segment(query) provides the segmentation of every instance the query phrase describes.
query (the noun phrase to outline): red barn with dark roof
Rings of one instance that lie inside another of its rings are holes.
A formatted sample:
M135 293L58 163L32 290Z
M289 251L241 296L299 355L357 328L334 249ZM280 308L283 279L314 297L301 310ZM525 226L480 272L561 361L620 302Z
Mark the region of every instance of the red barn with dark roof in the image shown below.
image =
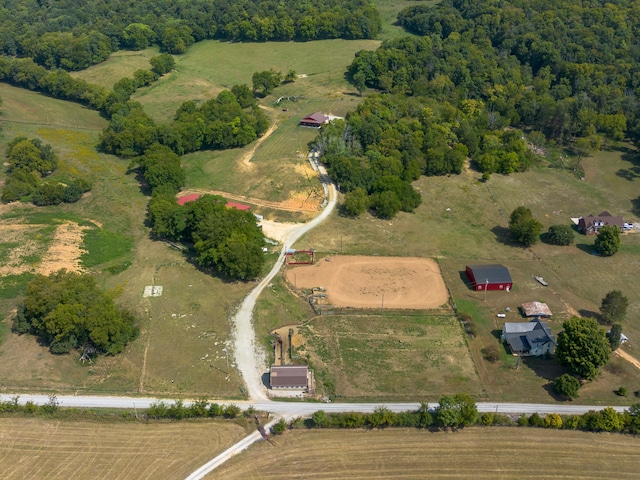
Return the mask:
M510 274L507 268L498 264L492 264L490 265L471 265L466 267L466 274L470 282L473 289L478 291L489 290L504 290L508 291L512 288L513 284Z

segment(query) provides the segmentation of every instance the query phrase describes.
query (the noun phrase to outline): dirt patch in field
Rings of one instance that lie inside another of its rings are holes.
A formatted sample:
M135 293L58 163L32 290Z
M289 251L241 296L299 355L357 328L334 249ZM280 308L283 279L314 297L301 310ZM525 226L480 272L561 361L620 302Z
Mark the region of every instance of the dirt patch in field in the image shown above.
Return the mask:
M328 301L331 305L364 308L389 308L428 309L440 307L448 301L447 290L437 263L430 259L423 258L347 256L327 257L314 265L289 268L286 273L287 280L298 288L325 287Z
M38 240L37 235L38 230L42 228L42 225L15 224L5 224L0 225L0 238L5 250L0 259L0 275L19 275L32 270L33 266L26 262L25 258L31 256L35 256L43 252L44 248Z
M81 246L83 239L83 232L91 227L81 226L73 222L65 222L57 227L51 246L43 257L37 272L46 275L64 268L68 271L79 272L83 270L80 264L80 257L83 252Z

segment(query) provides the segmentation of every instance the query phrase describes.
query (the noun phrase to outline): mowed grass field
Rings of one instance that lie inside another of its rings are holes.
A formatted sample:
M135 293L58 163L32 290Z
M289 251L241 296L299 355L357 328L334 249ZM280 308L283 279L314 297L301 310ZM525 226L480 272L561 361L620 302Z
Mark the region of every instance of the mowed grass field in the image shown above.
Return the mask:
M431 316L425 314L414 316L389 315L375 316L318 316L298 330L306 339L302 356L308 355L315 370L319 386L323 385L325 393L333 394L338 398L345 398L375 401L436 400L441 394L466 393L477 395L481 393L480 384L459 323L453 316Z
M34 479L105 478L121 480L160 479L172 480L185 477L247 434L245 428L231 422L199 421L142 424L138 423L109 423L61 421L32 418L1 418L0 423L0 468L4 480Z
M278 445L276 449L263 441L218 468L206 478L245 479L249 478L282 479L309 477L320 479L348 478L353 479L377 478L482 479L525 479L558 478L569 479L636 478L640 462L637 452L640 445L640 438L631 436L509 427L470 428L455 432L431 432L412 429L390 429L382 431L317 430L309 431L291 431L275 439Z
M345 254L422 256L438 258L446 281L458 305L473 315L480 336L470 342L471 350L487 398L499 400L554 401L546 386L560 372L553 361L526 361L515 371L515 359L505 354L502 361L492 365L483 359L480 350L490 344L497 344L503 321L521 321L516 308L525 301L547 301L555 315L550 324L555 334L561 330L562 321L574 314L595 315L605 294L612 289L620 289L629 299L630 306L622 328L632 340L621 348L640 359L640 328L635 321L640 309L640 292L633 287L640 264L640 234L624 234L620 251L612 257L602 258L592 255L594 238L576 234L575 246L558 247L540 243L529 249L513 244L508 237L508 216L519 205L527 206L546 228L554 224L571 224L570 218L608 210L613 214L623 215L626 221L638 222L638 177L633 174L639 161L637 152L624 145L617 150L602 151L583 162L587 177L582 181L569 173L549 168L537 167L528 172L509 176L493 175L488 183L481 182L479 174L469 170L458 176L420 178L415 184L424 201L414 214L401 213L393 220L380 220L367 215L355 220L333 215L330 220L301 239L299 245L314 245L318 251L334 254L342 250ZM640 371L617 357L605 368L601 377L581 390L580 402L628 403L633 400L616 396L613 392L621 385L634 392L640 385ZM461 274L469 263L501 263L509 268L515 282L512 292L489 292L485 303L484 295L468 289ZM551 284L545 289L533 279L534 275L541 275ZM505 320L495 317L507 307L512 309Z

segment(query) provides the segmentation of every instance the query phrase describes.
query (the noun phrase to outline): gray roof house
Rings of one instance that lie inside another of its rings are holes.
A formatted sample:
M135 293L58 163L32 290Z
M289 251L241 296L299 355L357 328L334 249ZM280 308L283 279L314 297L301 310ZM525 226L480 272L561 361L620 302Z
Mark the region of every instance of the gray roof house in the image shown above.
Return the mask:
M505 323L503 327L501 338L507 343L512 353L522 356L539 356L554 353L556 344L555 336L551 334L551 330L546 323L537 318L529 322Z

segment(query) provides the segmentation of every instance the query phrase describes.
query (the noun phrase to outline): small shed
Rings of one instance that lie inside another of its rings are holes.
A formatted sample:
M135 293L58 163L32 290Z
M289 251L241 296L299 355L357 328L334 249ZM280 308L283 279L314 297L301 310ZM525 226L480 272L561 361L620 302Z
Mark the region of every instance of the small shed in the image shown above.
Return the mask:
M548 318L552 317L552 313L550 309L546 303L534 301L521 304L521 309L524 316L530 318L537 317Z
M305 365L283 365L281 366L273 365L270 370L270 387L273 389L307 389L308 385L308 367Z
M496 264L491 264L487 265L474 265L466 266L466 274L470 282L473 289L478 291L489 290L504 290L508 291L512 288L513 284L510 274L507 268L502 265Z
M300 120L299 125L304 126L319 128L323 125L329 122L329 117L320 112L316 112L305 117Z

